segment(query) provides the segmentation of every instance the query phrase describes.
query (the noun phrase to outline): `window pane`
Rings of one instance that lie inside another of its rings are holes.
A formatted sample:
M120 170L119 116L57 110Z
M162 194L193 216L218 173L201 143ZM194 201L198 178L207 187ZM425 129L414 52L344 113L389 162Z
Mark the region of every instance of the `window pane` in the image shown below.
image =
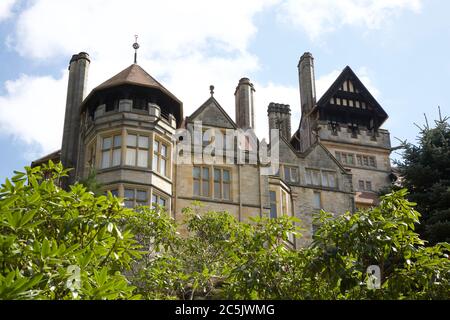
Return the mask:
M107 151L102 152L102 164L101 168L108 168L110 165L110 152L109 150Z
M327 187L328 187L328 181L327 177L328 173L326 172L322 172L322 186Z
M111 165L116 166L120 165L121 161L121 149L114 149L113 152L113 164Z
M124 194L125 198L130 199L134 199L134 190L132 189L125 189Z
M121 136L119 135L115 136L114 137L114 147L121 147Z
M105 149L110 149L111 147L111 139L112 141L111 137L106 137L108 138L103 138L103 143L102 148Z
M375 158L374 157L370 157L369 160L370 166L375 167L376 167L375 162Z
M137 190L137 200L139 201L143 201L147 200L147 191L143 190Z
M221 171L218 169L214 169L214 181L215 181L219 182L220 181Z
M284 170L284 176L285 180L289 182L290 181L291 181L290 173L290 169L289 167L285 167Z
M372 185L370 181L366 181L366 190L371 191L372 191Z
M230 180L230 171L228 170L223 170L223 181L225 182L229 182Z
M199 196L200 196L200 181L198 180L194 180L194 185L193 183L194 191L194 195Z
M139 136L138 145L141 149L142 148L148 149L148 146L149 138L144 136L143 138L143 136Z
M158 152L159 152L159 143L158 141L154 141L153 144L153 149L155 153Z
M209 178L209 168L203 168L202 177L204 179L208 180Z
M200 179L200 167L193 167L193 177L199 179Z
M135 166L136 164L136 149L133 149L127 148L126 155L126 165Z
M353 164L354 163L353 159L353 155L352 154L348 154L350 155L347 155L348 159L348 164Z
M136 142L137 136L135 135L128 134L127 137L127 146L136 147Z
M276 193L273 191L271 191L269 192L270 196L270 202L276 202Z
M361 156L357 156L357 164L361 166L362 166L362 157Z
M138 166L141 167L147 167L148 165L148 151L146 150L138 150Z
M203 181L202 186L202 195L205 196L209 196L209 185L208 181Z
M271 204L270 209L270 218L271 218L275 219L277 216L277 212L276 203L272 203L274 204Z
M147 206L147 202L138 202L137 200L136 205L137 206Z
M134 206L134 202L132 201L125 200L127 201L124 202L125 206L125 207L129 208L133 208Z
M339 161L341 161L341 156L339 152L336 152L336 159Z
M221 198L220 185L220 183L219 182L215 182L214 185L214 197L217 198Z
M156 171L157 171L158 165L158 159L157 155L154 154L153 156L152 163L152 169Z
M368 166L368 157L366 156L363 157L363 162L365 166Z
M118 190L116 189L112 190L110 190L111 194L116 197L118 197Z
M312 183L312 181L311 170L308 170L307 168L306 173L306 184L307 184L311 185Z
M157 197L154 193L152 196L152 202L151 200L152 204L158 203L157 202Z
M332 188L336 187L336 184L335 177L334 173L329 173L328 177L329 181L329 187L333 187Z
M312 180L313 185L320 185L320 172L316 170L313 170L312 173L313 182Z
M166 160L161 158L160 161L160 173L165 176L166 176Z
M229 200L231 199L230 194L230 184L226 183L224 184L223 185L223 199Z
M158 204L163 207L167 206L166 205L166 200L162 198L160 198Z
M363 191L365 188L364 181L360 180L359 183L359 190Z
M165 157L167 156L167 147L163 144L161 144L161 155Z
M319 209L321 209L321 200L320 193L316 192L314 192L313 199L314 203L313 204L314 208Z
M298 172L297 168L291 168L291 181L293 182L297 182L298 180Z

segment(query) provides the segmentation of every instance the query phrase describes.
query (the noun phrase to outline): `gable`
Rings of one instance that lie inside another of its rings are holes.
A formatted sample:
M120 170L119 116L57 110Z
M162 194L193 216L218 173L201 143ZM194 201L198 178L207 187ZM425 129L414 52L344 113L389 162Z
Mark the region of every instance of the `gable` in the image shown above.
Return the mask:
M226 112L212 96L190 116L188 118L188 122L201 121L203 125L223 128L236 129L237 127L233 120L229 116Z
M342 173L346 173L346 170L324 146L320 143L316 143L311 146L304 156L305 165L308 166L319 168L335 170Z
M340 123L360 125L365 126L369 129L378 129L388 117L388 115L351 69L348 65L331 86L317 103L320 120L330 121Z

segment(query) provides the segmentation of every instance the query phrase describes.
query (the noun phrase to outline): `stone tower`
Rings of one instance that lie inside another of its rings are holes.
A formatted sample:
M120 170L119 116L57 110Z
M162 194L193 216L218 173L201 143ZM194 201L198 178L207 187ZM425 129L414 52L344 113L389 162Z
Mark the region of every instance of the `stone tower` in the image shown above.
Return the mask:
M301 106L300 140L301 151L304 151L310 147L316 140L315 130L314 109L316 102L315 76L314 71L314 59L311 53L307 52L301 56L298 66Z
M86 95L88 73L90 62L89 56L86 52L81 52L72 56L69 66L69 75L65 115L63 136L61 152L61 163L67 168L72 168L76 169L78 160L80 125L80 107L82 102ZM71 170L68 183L74 182L75 176L75 170Z
M255 90L253 85L248 78L241 78L235 91L235 99L236 123L239 128L246 129L255 129L254 120L254 94Z
M268 107L269 130L269 134L271 129L280 129L280 136L283 136L288 142L291 137L291 113L290 106L285 104L280 104L271 102Z

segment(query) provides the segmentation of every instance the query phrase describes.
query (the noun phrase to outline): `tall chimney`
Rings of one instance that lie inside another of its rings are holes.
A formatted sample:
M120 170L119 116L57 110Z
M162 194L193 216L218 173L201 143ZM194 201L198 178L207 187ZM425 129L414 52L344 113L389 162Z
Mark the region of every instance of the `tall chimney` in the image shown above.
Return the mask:
M255 129L254 118L254 98L253 94L255 90L253 85L248 78L241 78L236 88L235 93L235 102L236 122L239 128L246 129Z
M90 62L89 56L86 52L81 52L72 56L69 65L69 75L64 124L63 137L61 151L61 163L67 168L76 168L77 164L79 140L80 120L80 106L87 93L86 92L88 73ZM70 183L74 182L75 173L73 169L70 173L68 181Z
M289 141L291 137L291 113L290 106L285 104L280 104L271 102L268 107L269 131L269 136L271 129L279 129L280 136L282 136Z
M316 102L315 76L314 71L314 59L311 53L307 52L301 56L298 66L299 79L302 114L307 114L314 106Z

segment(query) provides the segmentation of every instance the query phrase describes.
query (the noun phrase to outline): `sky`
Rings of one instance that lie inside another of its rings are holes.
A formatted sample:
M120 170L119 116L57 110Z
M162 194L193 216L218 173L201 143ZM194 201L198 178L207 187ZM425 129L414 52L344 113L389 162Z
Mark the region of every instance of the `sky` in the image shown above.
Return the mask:
M424 112L430 121L438 118L438 105L443 115L450 115L450 0L301 0L153 1L145 0L0 0L0 181L12 176L14 170L21 170L32 161L61 147L69 62L71 55L85 50L91 57L88 91L132 64L134 35L139 35L138 63L183 102L185 115L191 115L209 96L209 85L215 85L215 97L234 120L234 90L240 78L249 77L255 87L256 131L260 139L268 135L267 105L271 102L290 104L292 112L292 128L298 127L301 110L297 66L300 56L307 51L314 55L317 96L321 96L348 64L390 116L382 127L390 131L393 146L399 145L399 139L414 142L419 130L413 123L424 124ZM392 158L401 158L397 153Z

